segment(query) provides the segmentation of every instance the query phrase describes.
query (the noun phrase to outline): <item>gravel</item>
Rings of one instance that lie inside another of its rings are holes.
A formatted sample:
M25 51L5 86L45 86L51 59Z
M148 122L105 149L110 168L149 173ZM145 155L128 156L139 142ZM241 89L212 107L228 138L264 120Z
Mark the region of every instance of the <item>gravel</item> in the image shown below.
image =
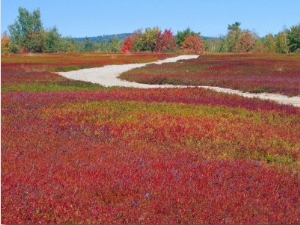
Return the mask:
M97 68L92 68L66 72L58 72L58 74L62 76L70 79L83 81L95 83L108 87L117 86L139 88L185 88L188 86L180 85L160 85L144 84L133 82L125 81L118 78L119 75L123 73L132 69L137 68L143 67L149 64L160 64L164 63L175 62L179 60L184 60L191 59L199 57L199 55L182 55L180 56L174 57L161 60L154 62L134 64L116 65L109 65ZM258 98L266 100L272 100L282 104L286 104L295 106L300 108L300 96L296 96L290 97L283 95L279 94L267 93L251 93L225 88L206 86L191 86L196 87L210 89L215 91L220 92L231 94L235 94L249 98Z

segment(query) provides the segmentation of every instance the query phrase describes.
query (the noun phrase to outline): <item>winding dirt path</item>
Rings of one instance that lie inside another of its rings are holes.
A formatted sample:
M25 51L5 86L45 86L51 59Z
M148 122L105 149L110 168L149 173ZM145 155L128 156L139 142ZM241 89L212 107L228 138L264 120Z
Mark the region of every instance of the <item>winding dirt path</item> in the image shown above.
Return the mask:
M134 64L116 65L110 65L102 67L96 68L92 68L79 70L66 72L58 72L58 74L65 77L70 79L77 80L85 81L99 84L107 87L116 86L128 87L139 88L185 88L188 86L180 85L158 85L144 84L133 82L125 81L118 78L119 75L125 72L135 68L139 68L147 65L148 64L159 64L171 62L175 62L179 60L184 60L196 58L199 56L197 55L182 55L180 56L174 57L161 60L154 62ZM231 94L235 94L249 98L258 98L266 100L272 100L282 104L286 104L295 106L300 108L300 96L296 96L290 97L283 95L279 94L267 93L251 93L225 88L206 86L191 86L194 87L205 88L220 92Z

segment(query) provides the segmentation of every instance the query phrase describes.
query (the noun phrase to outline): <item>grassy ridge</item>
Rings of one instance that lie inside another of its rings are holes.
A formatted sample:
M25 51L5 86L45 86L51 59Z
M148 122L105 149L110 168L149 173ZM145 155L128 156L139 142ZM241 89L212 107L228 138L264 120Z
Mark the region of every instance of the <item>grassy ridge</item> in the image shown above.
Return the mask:
M94 67L100 67L106 65L116 64L137 63L142 63L160 60L164 59L168 57L176 56L176 54L166 54L156 53L152 54L148 53L126 54L122 54L118 53L114 54L92 53L52 53L48 54L42 53L44 54L22 54L2 55L2 63L1 61L3 71L9 70L10 71L20 70L29 72L36 71L40 72L43 71L60 72L73 70Z
M15 92L22 91L26 92L45 91L68 91L91 90L100 90L104 88L99 85L86 82L76 81L69 80L51 72L60 71L66 71L94 67L100 67L105 65L133 63L141 63L155 61L174 56L176 54L151 54L147 53L135 54L117 54L83 53L54 53L52 54L23 54L3 55L2 57L1 92Z

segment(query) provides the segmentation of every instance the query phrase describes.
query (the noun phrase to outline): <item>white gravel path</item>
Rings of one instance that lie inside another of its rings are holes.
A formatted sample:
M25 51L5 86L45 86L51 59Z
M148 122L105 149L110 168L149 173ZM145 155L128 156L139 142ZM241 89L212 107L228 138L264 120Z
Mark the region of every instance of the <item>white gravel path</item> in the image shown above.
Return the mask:
M159 64L171 62L175 62L179 60L184 60L196 58L200 55L182 55L180 56L174 57L161 60L154 62L134 64L116 65L110 65L97 68L92 68L66 72L58 72L58 74L65 77L70 79L77 80L85 81L99 84L107 87L116 86L128 87L139 88L185 88L188 86L180 85L158 85L144 84L133 82L125 81L118 78L119 75L132 69L142 67L148 64ZM295 106L300 108L300 96L289 97L284 95L279 94L265 93L251 93L225 88L206 86L198 86L196 87L210 89L219 92L227 93L231 94L235 94L249 98L258 98L266 100L272 100L282 104L286 104Z

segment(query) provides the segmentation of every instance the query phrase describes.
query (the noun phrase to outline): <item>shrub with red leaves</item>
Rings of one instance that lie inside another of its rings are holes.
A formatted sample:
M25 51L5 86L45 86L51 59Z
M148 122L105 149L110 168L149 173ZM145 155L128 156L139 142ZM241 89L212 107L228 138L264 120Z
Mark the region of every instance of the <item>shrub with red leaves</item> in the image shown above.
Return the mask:
M79 91L9 92L1 94L1 223L6 224L146 224L173 224L177 223L194 224L254 224L269 223L298 224L300 212L299 160L300 116L299 108L256 99L245 99L241 97L196 88L178 89L156 89L144 90L118 88L93 91ZM23 82L28 86L35 82L50 85L59 77L45 72L24 72L19 63L19 75L16 67L11 72L6 65L3 86L16 85Z

